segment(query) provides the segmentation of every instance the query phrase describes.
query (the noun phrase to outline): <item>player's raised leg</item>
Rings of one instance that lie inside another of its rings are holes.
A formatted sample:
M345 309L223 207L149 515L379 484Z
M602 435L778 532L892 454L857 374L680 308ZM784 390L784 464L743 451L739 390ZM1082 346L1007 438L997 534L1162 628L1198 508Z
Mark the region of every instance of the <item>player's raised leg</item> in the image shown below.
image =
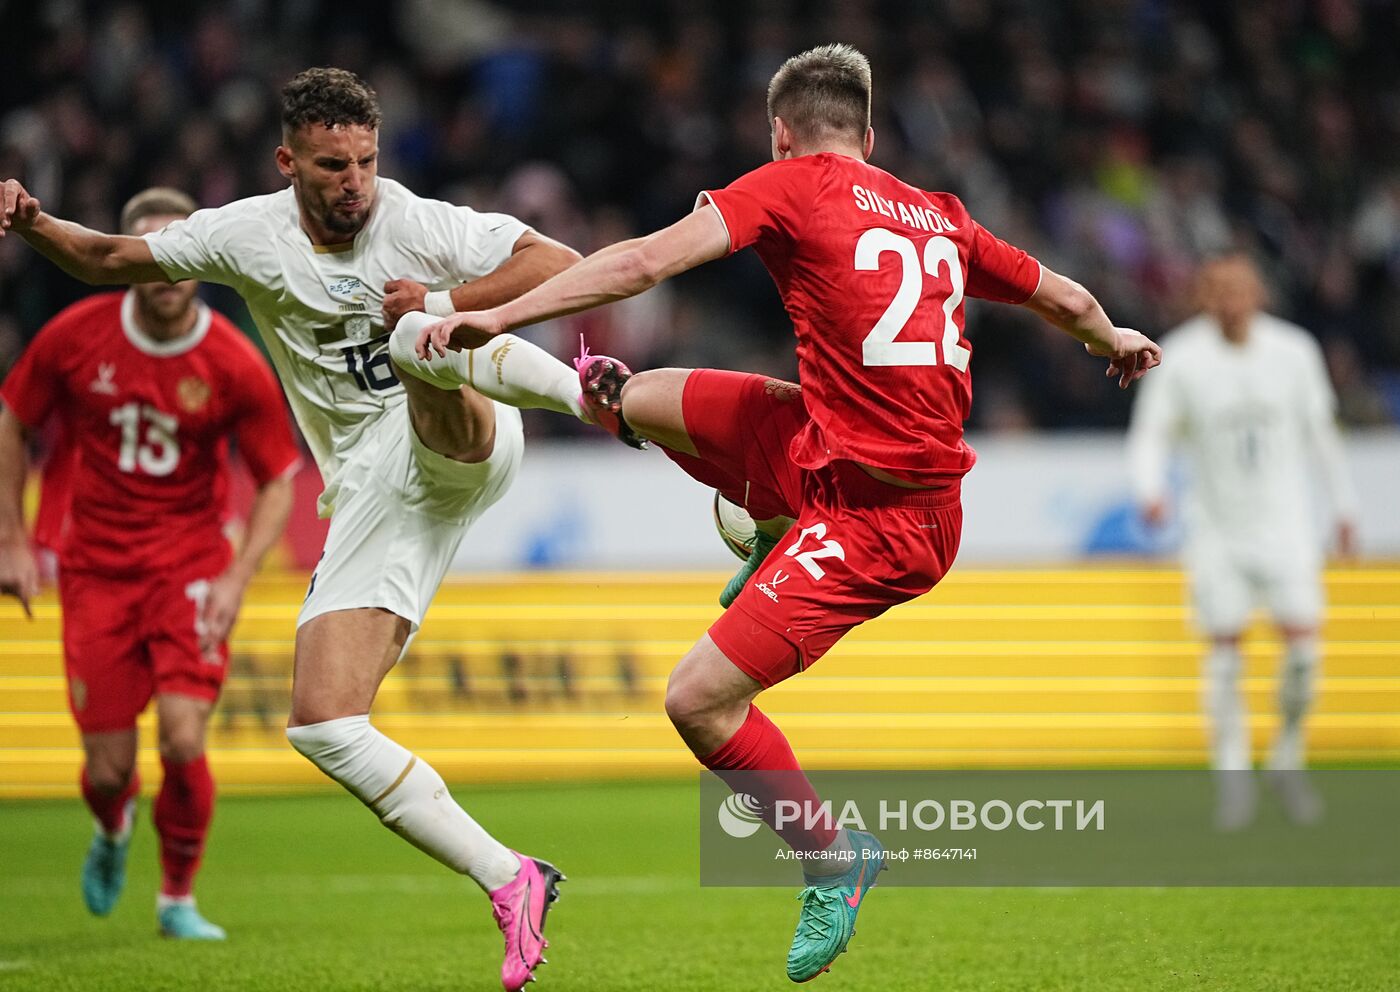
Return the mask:
M766 423L783 432L795 431L804 414L800 386L764 377L707 370L669 369L648 370L634 375L598 363L616 361L595 355L591 363L581 364L579 371L583 394L599 423L604 415L613 415L621 431L656 443L687 475L717 490L753 517L757 535L750 555L720 593L720 604L727 608L794 521L786 499L765 498L758 493L779 489L779 475L791 486L789 466L761 457L762 447L755 443L753 423Z
M81 891L88 910L96 916L106 916L112 911L125 886L127 857L135 816L136 799L140 789L140 780L136 765L137 732L134 725L127 729L82 734L85 762L80 776L81 794L94 819L94 834L81 871Z
M545 409L591 422L580 398L576 372L524 338L504 334L485 347L473 350L451 352L425 360L416 356L415 345L419 330L439 319L418 311L403 315L390 338L390 351L396 366L405 374L401 379L409 393L410 401L420 405L436 403L431 393L457 394L464 385L484 396L521 409ZM428 385L429 389L417 388L420 383Z
M194 880L200 865L213 812L215 787L205 753L207 727L214 701L176 693L169 693L156 696L163 780L154 805L154 821L159 838L162 879L157 901L157 916L162 935L179 939L220 940L226 937L224 930L201 916L193 894Z

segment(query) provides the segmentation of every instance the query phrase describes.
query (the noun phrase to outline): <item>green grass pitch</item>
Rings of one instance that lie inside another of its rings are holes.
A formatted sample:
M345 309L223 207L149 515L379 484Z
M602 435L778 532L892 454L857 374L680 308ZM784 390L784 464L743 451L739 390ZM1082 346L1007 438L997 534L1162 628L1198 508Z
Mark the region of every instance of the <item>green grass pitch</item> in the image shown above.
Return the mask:
M76 800L0 803L0 991L137 990L144 992L362 992L471 992L497 989L500 941L481 893L384 830L364 808L344 794L222 798L199 890L201 909L231 932L224 945L179 945L158 939L154 926L155 844L146 801L134 846L127 892L110 919L90 919L81 905L76 879L90 825ZM813 988L874 990L1142 992L1155 989L1365 992L1400 989L1400 891L1382 889L1066 889L877 889L864 907L852 949ZM571 877L549 920L550 960L533 989L549 990L753 990L790 988L782 969L797 910L795 889L702 889L697 886L697 788L693 782L454 789L472 812L507 842L554 861Z

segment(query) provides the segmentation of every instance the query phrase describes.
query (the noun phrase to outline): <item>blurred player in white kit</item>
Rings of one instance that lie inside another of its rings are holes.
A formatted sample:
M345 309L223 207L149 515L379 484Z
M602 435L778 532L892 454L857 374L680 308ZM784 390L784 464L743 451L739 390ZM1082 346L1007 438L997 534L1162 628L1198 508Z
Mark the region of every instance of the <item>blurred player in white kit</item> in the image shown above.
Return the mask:
M1315 508L1313 479L1321 477L1335 522L1335 550L1345 558L1355 552L1356 495L1347 472L1335 419L1336 401L1318 344L1307 331L1262 311L1267 295L1259 270L1245 254L1232 254L1206 263L1199 276L1200 312L1163 338L1164 359L1159 373L1144 383L1133 412L1128 445L1135 492L1147 523L1159 525L1167 519L1168 466L1175 446L1186 455L1189 472L1184 500L1185 558L1198 625L1211 641L1203 672L1204 705L1210 723L1212 767L1219 772L1239 772L1218 777L1217 825L1236 830L1252 820L1255 802L1247 711L1240 691L1241 639L1256 604L1265 605L1287 647L1277 689L1281 723L1268 757L1268 770L1288 814L1302 823L1317 819L1322 804L1299 771L1304 765L1304 726L1319 663L1318 630L1323 609L1324 515Z

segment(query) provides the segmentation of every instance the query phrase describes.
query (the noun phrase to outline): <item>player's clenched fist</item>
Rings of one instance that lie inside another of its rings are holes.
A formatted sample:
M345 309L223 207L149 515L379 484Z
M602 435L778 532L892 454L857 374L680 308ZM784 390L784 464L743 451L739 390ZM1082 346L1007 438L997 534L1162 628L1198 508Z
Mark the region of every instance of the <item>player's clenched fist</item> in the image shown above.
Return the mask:
M427 287L411 279L396 279L385 283L382 312L385 330L391 331L396 327L398 320L408 313L425 310Z
M6 180L0 188L0 238L10 229L24 229L33 224L41 209L39 201L30 195L17 180Z

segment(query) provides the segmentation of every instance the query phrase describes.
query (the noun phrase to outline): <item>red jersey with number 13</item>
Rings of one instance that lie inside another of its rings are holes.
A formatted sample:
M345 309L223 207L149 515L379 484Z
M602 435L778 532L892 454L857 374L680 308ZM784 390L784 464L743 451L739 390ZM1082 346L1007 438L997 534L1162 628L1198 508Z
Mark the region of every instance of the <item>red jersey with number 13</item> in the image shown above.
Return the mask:
M887 172L846 155L822 153L768 163L720 190L702 193L720 213L729 233L731 253L752 245L772 276L794 325L803 397L812 422L794 439L791 456L803 468L817 468L839 458L863 462L919 484L935 485L959 478L971 468L976 456L962 435L971 404L970 347L964 336L964 296L1021 304L1037 291L1041 273L1036 259L1000 240L972 220L957 196L914 189Z
M134 320L134 292L96 294L64 310L44 326L0 386L0 396L26 426L38 429L52 412L61 416L68 450L53 454L66 474L66 484L45 487L44 498L67 502L57 548L62 568L121 576L139 576L196 562L226 562L230 552L221 528L227 511L228 438L236 438L241 456L259 485L295 468L300 457L275 378L250 341L227 320L199 302L195 329L181 338L161 343L144 334Z

